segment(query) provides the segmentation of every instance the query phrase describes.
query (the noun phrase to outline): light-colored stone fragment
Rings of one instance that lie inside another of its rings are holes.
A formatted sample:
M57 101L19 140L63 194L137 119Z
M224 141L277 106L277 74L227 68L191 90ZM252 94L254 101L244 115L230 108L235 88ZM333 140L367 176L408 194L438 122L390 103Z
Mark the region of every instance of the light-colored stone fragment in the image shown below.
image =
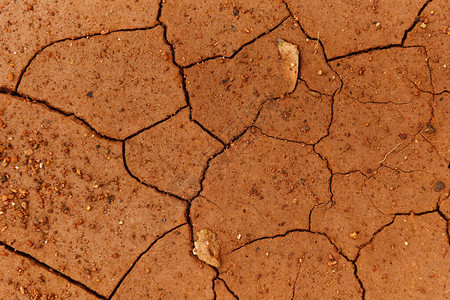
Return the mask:
M215 267L220 267L220 246L216 238L216 234L208 229L203 229L196 233L197 238L194 242L193 254L197 256L198 258L206 263Z
M286 76L289 81L292 81L290 91L291 93L295 88L298 76L299 68L299 50L297 46L282 39L278 37L277 42L278 50L284 62L284 67L286 70Z

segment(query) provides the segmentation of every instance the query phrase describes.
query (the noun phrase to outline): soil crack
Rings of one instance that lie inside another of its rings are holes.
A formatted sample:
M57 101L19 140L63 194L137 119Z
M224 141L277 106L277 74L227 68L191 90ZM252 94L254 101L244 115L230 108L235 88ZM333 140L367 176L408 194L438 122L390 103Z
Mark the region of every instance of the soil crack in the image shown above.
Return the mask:
M417 14L413 22L408 29L406 29L403 36L401 41L401 45L405 45L404 44L407 38L408 33L416 26L420 19L420 16L425 9L433 0L427 0L424 4L420 9Z
M258 40L266 35L267 35L274 31L284 23L290 16L286 16L288 17L283 18L283 20L276 25L265 32L262 33L248 42L247 42L242 45L230 55L229 56L219 55L214 56L203 59L197 62L192 63L182 68L187 69L199 64L201 64L211 60L218 59L232 59L243 50L243 49L252 44Z
M178 109L173 113L158 121L146 127L141 129L138 131L128 136L122 140L119 141L124 141L124 142L152 128L169 120L173 117L177 115L179 113L184 109L188 108L188 106L186 104Z
M377 235L381 232L388 227L393 224L396 218L396 215L394 215L391 221L384 225L374 232L372 236L369 241L368 241L359 247L358 251L354 260L350 260L353 261L355 264L358 259L360 255L362 249L363 249L373 241L376 236Z
M131 272L135 266L139 261L152 247L156 243L163 238L168 234L181 227L187 224L188 223L182 223L171 229L160 236L153 241L147 248L147 249L142 252L136 259L125 274L122 277L118 282L108 298L103 297L105 298L103 299L111 299L117 291L120 286L126 278Z
M239 300L239 298L235 292L231 290L229 286L224 279L223 279L219 277L217 277L216 280L220 280L224 285L227 290L235 299Z
M85 120L82 118L73 113L67 112L61 109L54 107L44 100L36 99L30 97L13 91L4 90L0 90L0 94L7 94L24 100L33 103L37 103L46 107L50 110L66 117L72 117L79 121L80 122L90 130L96 134L98 136L104 139L111 141L120 141L122 140L116 138L110 137L99 132Z
M90 288L81 282L78 281L51 267L45 263L40 261L34 257L29 254L22 251L18 250L11 246L1 241L0 240L0 245L4 247L5 249L26 259L30 260L37 265L58 276L61 277L84 290L90 294L100 299L107 299L107 298L94 290Z
M423 11L432 1L433 0L428 0L420 9L415 17L413 22L408 29L406 29L402 38L400 42L398 43L391 44L382 46L371 47L366 49L355 51L344 55L336 56L331 58L327 58L324 50L324 53L326 61L329 62L336 60L353 56L377 50L384 50L397 47L402 48L409 48L405 46L404 46L408 33L416 26L420 19L420 16ZM317 40L317 38L313 38L306 34L306 31L305 34L306 35L312 39ZM322 43L319 40L319 42L322 46L323 47ZM418 47L416 46L410 46L413 47ZM285 2L286 6L288 5ZM302 29L304 32L303 28Z
M299 265L296 276L293 286L292 295L291 300L293 300L295 296L295 292L297 281L298 281L301 269L301 265L302 263L300 259L299 261Z
M126 147L125 145L126 141L122 141L122 154L124 165L125 168L128 174L137 181L142 184L153 189L159 193L173 197L179 200L185 202L190 201L179 196L166 191L162 190L155 186L149 184L145 182L133 174L129 168L126 161Z
M137 31L150 30L155 28L161 24L157 23L156 25L148 27L142 27L126 29L119 29L110 31L106 33L102 32L97 33L82 35L83 36L71 37L65 38L54 41L42 47L34 54L26 64L19 74L17 82L14 89L14 92L17 92L21 81L28 68L37 56L43 51L47 48L59 43L71 40L72 41L80 40L80 39L112 34L118 32L126 32Z

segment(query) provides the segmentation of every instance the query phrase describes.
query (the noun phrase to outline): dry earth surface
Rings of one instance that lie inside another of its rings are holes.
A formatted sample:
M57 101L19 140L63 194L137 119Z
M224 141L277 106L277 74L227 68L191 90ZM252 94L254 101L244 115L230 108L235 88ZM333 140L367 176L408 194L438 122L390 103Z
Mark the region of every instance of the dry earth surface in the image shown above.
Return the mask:
M12 0L0 2L0 299L450 299L450 144L449 35L448 0L354 1L303 0L101 1Z

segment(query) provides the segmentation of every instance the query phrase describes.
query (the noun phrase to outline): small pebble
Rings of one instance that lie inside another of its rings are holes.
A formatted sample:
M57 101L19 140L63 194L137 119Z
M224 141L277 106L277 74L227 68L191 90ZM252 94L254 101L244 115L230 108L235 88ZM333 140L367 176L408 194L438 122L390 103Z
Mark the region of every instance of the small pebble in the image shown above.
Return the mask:
M432 125L428 124L427 124L425 129L424 130L425 133L434 133L435 131L434 127Z
M310 90L307 91L307 92L314 97L319 98L321 97L321 94L318 92Z
M407 134L399 134L398 136L403 140L405 140L407 138Z
M443 182L439 181L438 180L435 186L434 191L438 192L442 190L443 188L444 190L445 184Z
M1 182L4 183L8 180L8 178L7 174L3 174L1 178Z
M323 75L323 71L322 70L318 70L317 74L320 76Z

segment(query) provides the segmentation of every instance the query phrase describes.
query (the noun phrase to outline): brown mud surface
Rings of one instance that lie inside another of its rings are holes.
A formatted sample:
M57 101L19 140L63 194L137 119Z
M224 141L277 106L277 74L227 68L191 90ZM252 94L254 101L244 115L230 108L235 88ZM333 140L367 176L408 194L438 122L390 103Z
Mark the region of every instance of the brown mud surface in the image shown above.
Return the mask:
M449 35L448 0L380 1L295 1L291 0L225 1L42 1L0 1L0 299L442 299L450 299L450 144Z

